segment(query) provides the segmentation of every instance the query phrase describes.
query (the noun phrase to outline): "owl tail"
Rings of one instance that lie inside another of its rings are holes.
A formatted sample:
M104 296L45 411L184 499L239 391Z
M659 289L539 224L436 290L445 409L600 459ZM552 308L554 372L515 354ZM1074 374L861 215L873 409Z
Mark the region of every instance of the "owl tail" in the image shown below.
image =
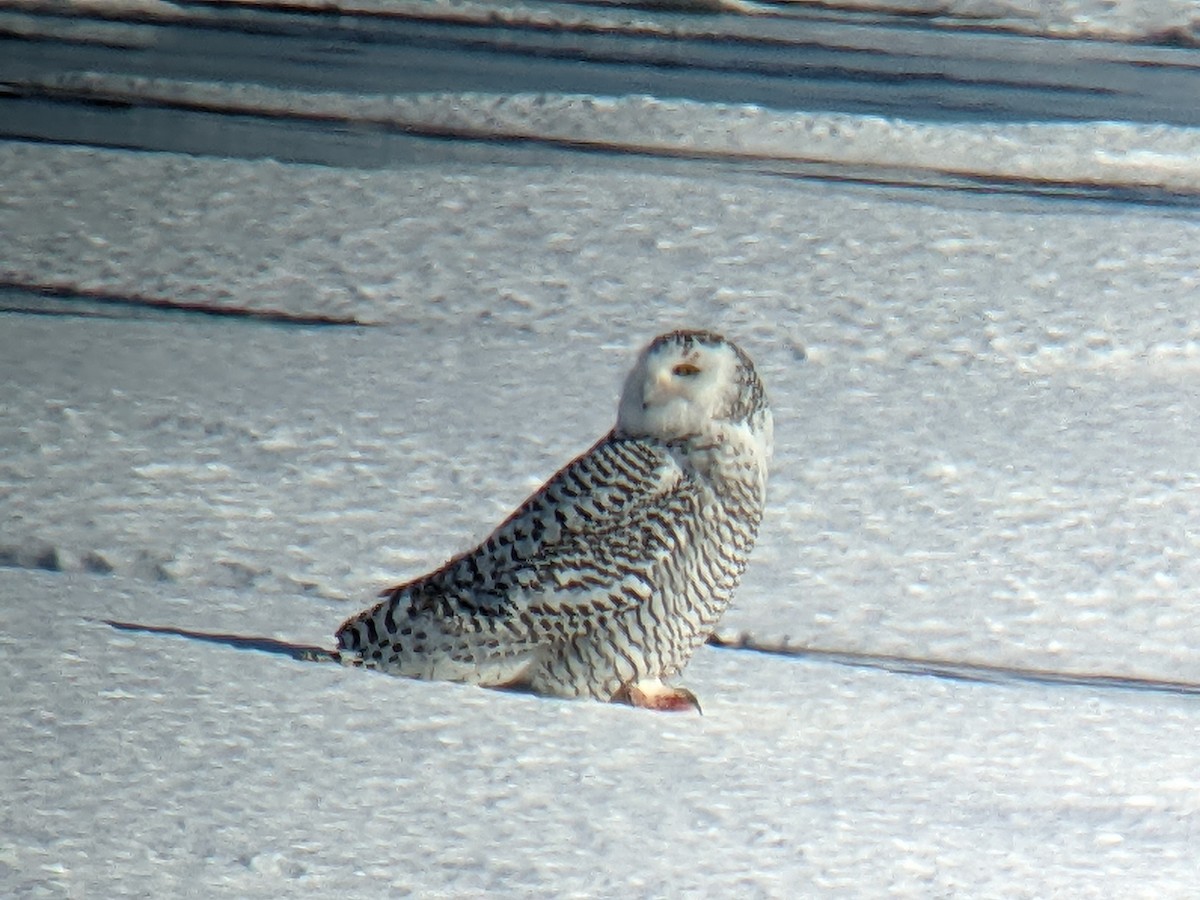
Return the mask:
M476 628L462 621L441 619L427 612L410 615L399 598L393 598L346 620L336 634L342 664L378 669L389 674L419 679L448 681L491 686L519 686L525 684L536 655L536 647L489 628Z

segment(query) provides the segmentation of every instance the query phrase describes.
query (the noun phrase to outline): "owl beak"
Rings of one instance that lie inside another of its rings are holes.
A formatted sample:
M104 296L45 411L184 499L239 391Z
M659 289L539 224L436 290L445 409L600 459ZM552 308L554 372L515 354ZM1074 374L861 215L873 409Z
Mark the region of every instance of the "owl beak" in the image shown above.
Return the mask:
M667 370L663 370L654 374L652 378L647 381L643 391L643 408L662 403L676 394L676 386L672 382L671 373Z

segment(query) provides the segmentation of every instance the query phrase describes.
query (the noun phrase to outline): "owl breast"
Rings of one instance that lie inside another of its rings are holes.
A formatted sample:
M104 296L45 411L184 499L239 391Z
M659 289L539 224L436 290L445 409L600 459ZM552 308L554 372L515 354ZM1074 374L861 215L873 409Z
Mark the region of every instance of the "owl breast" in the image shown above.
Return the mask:
M670 508L665 507L642 526L654 532L653 541L667 548L643 579L647 589L638 605L598 618L587 632L573 639L547 648L529 678L535 691L565 696L582 696L610 700L626 686L647 679L666 679L678 673L711 632L726 610L745 569L758 533L765 503L767 458L770 452L769 422L765 433L742 425L714 432L671 446L668 451L685 489L672 494Z

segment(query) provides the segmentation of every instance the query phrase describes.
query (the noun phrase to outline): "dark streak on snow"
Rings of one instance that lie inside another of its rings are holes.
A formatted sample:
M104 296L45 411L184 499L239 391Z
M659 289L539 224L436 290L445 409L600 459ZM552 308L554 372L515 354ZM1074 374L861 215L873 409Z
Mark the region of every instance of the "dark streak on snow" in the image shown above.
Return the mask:
M114 620L101 620L106 624L118 630L179 637L196 641L227 646L242 650L247 650L284 655L296 660L311 662L328 662L341 663L341 656L335 651L311 645L296 644L266 637L194 631L175 627L123 622Z
M707 643L721 649L741 650L803 659L837 665L880 670L894 674L924 676L983 684L1007 685L1024 683L1183 695L1200 695L1200 683L1131 676L1058 672L1047 670L853 652L813 649L789 646L786 640L768 644L747 633L735 636L712 635ZM175 627L103 620L105 624L119 630L177 637L239 649L277 654L305 662L343 662L339 652L316 646L297 644L266 637L194 631Z
M290 313L286 311L215 305L199 301L190 301L136 294L117 294L71 285L28 283L0 279L0 290L6 293L0 299L0 312L53 316L104 318L142 318L156 314L190 314L211 317L241 319L284 325L311 326L361 326L365 324L351 317Z
M710 635L708 644L722 649L741 650L802 659L850 667L875 669L897 674L924 676L978 683L1005 685L1025 683L1184 695L1200 695L1200 683L1135 676L1121 676L1093 673L1071 673L1048 670L888 655L809 648L791 645L787 639L766 642L750 634L724 635Z

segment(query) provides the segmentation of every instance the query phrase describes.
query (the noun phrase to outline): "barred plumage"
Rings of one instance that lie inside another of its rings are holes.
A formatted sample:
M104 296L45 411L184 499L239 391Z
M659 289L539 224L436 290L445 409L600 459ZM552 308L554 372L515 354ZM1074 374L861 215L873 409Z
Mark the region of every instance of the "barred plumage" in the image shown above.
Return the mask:
M626 380L614 430L552 477L477 547L425 576L383 591L384 601L346 621L336 633L343 660L405 676L498 686L521 685L550 696L624 700L661 709L696 705L689 692L662 683L681 670L724 613L752 550L763 508L773 426L763 387L748 356L721 336L705 331L680 331L660 336L644 350Z

